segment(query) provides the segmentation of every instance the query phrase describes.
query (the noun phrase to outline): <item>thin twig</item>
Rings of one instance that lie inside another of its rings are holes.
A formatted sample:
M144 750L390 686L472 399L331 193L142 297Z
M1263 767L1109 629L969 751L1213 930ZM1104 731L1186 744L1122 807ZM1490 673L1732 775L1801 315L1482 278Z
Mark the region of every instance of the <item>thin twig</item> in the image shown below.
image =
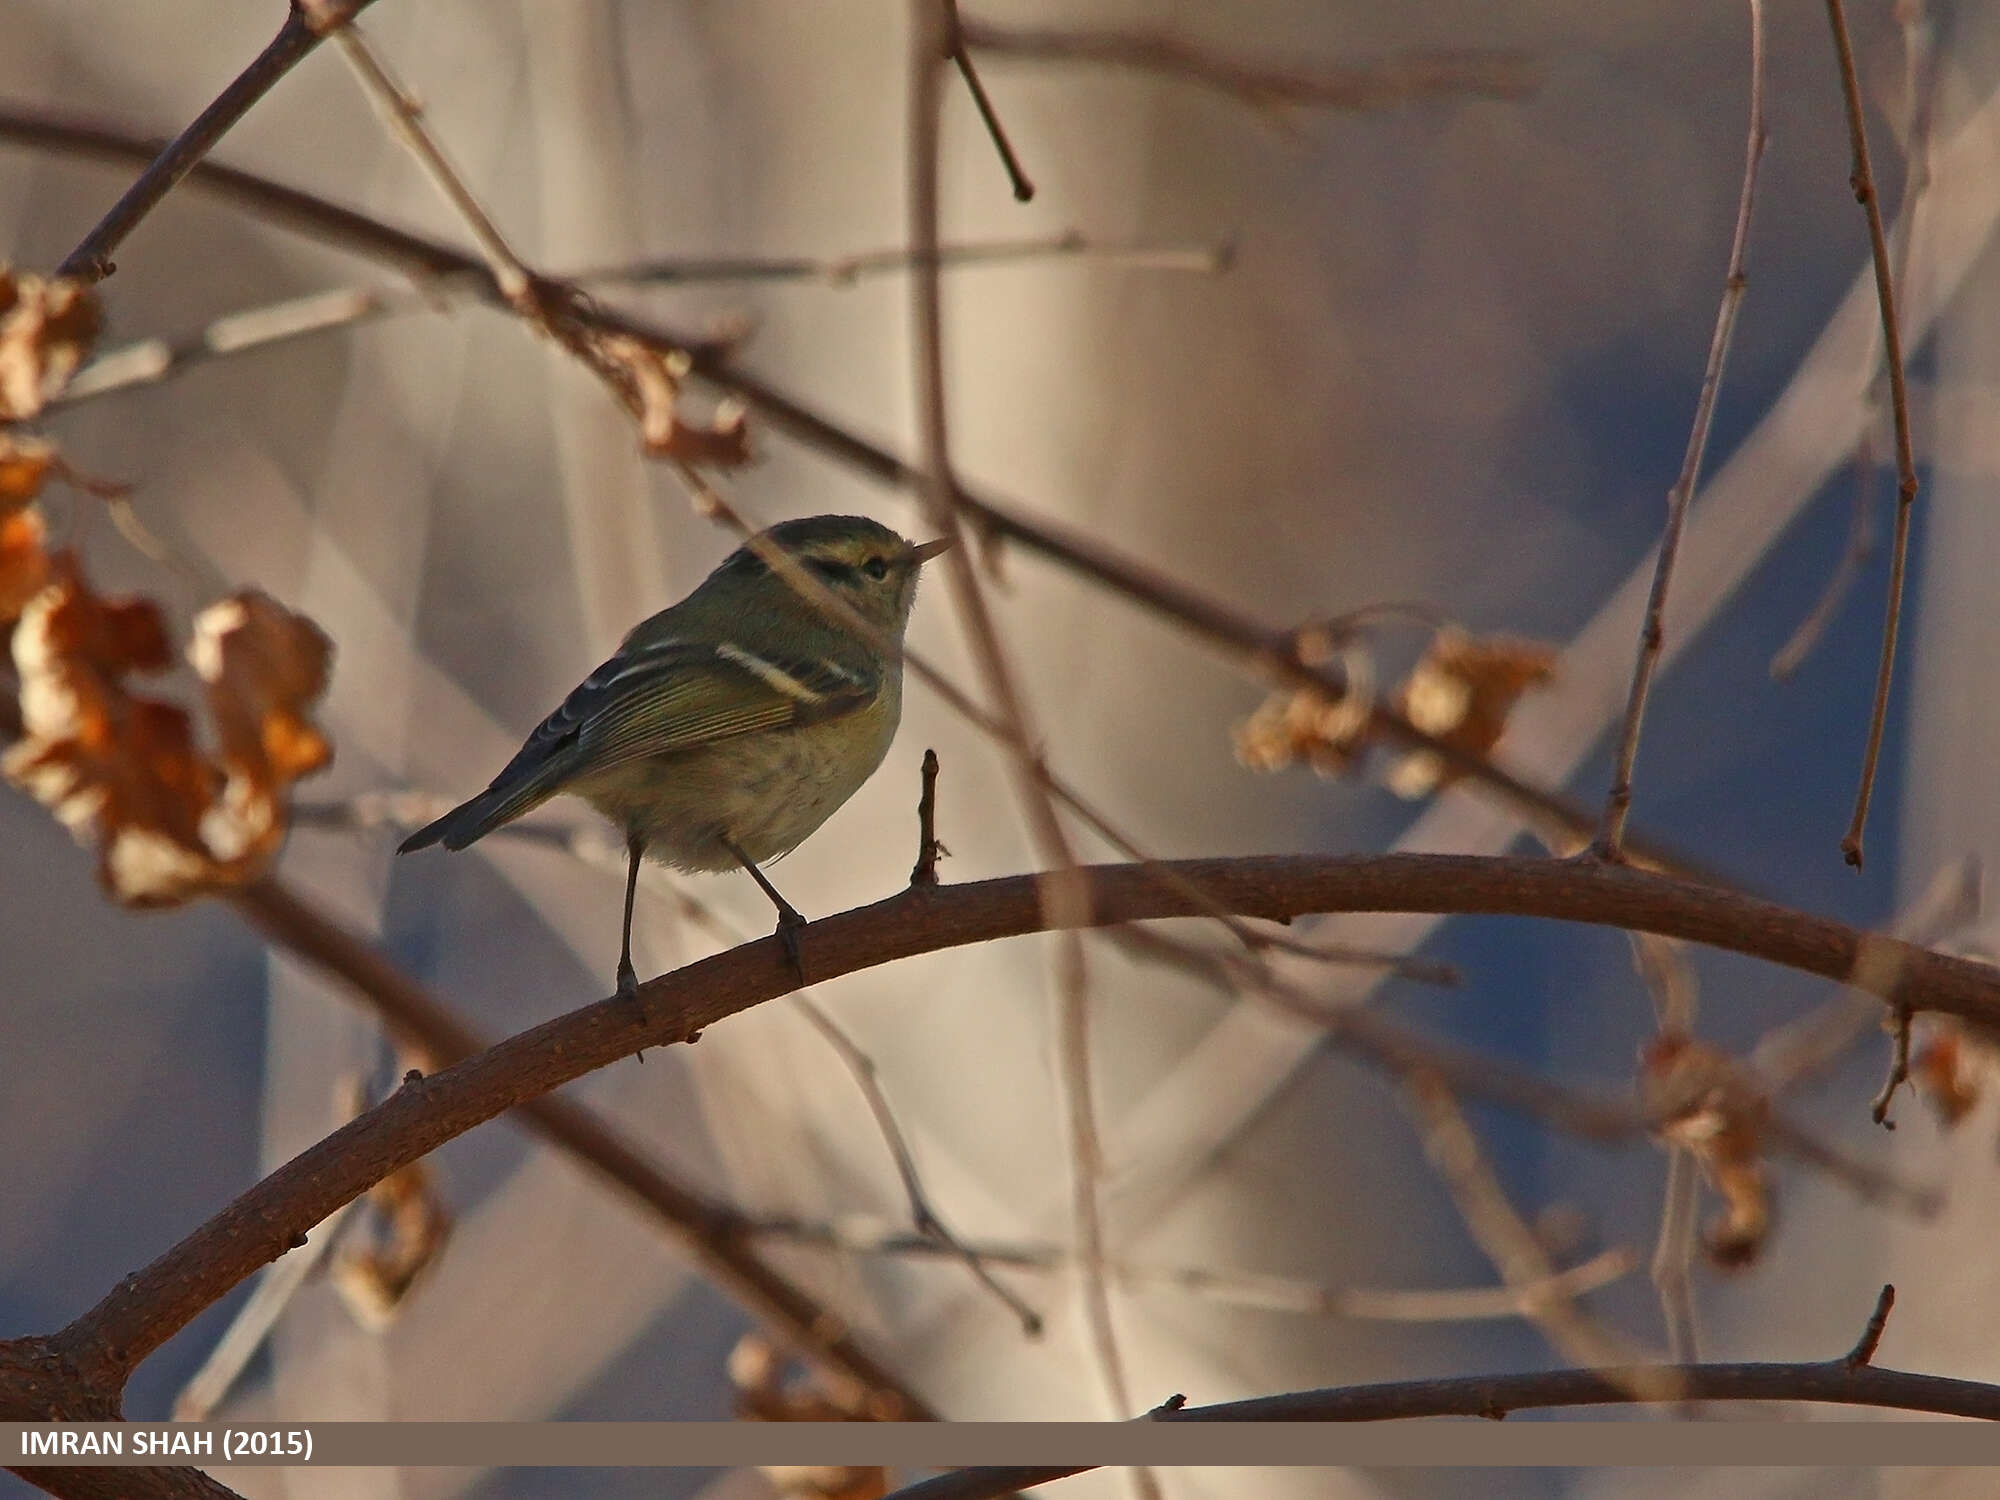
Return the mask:
M1892 247L1892 284L1898 301L1907 293L1907 272L1913 249L1919 208L1930 184L1930 139L1935 116L1936 53L1932 26L1920 0L1898 0L1895 10L1904 42L1904 92L1906 109L1904 193ZM1855 483L1848 537L1841 557L1820 598L1770 665L1774 680L1787 680L1817 645L1876 548L1873 501L1876 478L1876 421L1864 425L1853 460ZM1870 407L1877 416L1885 404L1887 380L1879 348L1870 351Z
M974 102L977 111L1002 163L1015 199L1024 204L1035 197L1035 186L1026 174L989 98L965 44L956 0L938 0L943 7L945 56L955 64Z
M255 103L319 44L321 37L299 6L289 6L284 23L272 41L171 143L161 150L127 191L60 264L56 274L96 283L116 271L109 256L153 209L200 162ZM363 10L373 0L349 0L349 14Z
M1749 1062L1775 1097L1831 1064L1880 1020L1880 1005L1870 996L1845 989L1815 1010L1771 1029L1752 1047ZM1983 865L1977 856L1967 855L1942 865L1918 895L1886 927L1890 935L1925 948L1939 947L1980 915L1983 898Z
M921 765L921 788L918 806L919 828L918 854L909 878L911 886L932 887L938 883L937 866L938 859L949 852L936 836L936 789L940 766L935 750L927 747Z
M1014 1314L1025 1337L1038 1339L1044 1327L1040 1314L992 1275L983 1256L954 1234L932 1207L919 1175L912 1150L882 1090L874 1062L808 994L800 990L788 998L836 1052L861 1089L879 1132L888 1146L918 1234L964 1264L974 1279Z
M1221 1267L1183 1267L1116 1261L1112 1268L1120 1282L1132 1288L1168 1290L1228 1306L1363 1321L1418 1323L1496 1320L1524 1316L1528 1308L1548 1298L1577 1296L1609 1285L1630 1273L1637 1261L1631 1250L1622 1246L1608 1249L1541 1282L1529 1281L1517 1286L1413 1289L1326 1286L1294 1278ZM958 1251L931 1238L853 1215L824 1222L772 1217L753 1221L752 1233L778 1241L863 1254L918 1258L957 1258ZM1035 1273L1057 1273L1070 1267L1073 1257L1063 1246L977 1242L964 1247L988 1265Z
M1340 697L1347 691L1340 672L1300 659L1291 631L1277 629L1065 525L979 493L954 480L954 500L984 536L1017 544L1198 636L1262 679ZM655 350L686 353L693 375L746 401L777 430L877 480L915 491L925 482L923 471L730 362L731 344L674 332L619 308L566 303L566 313L582 328L630 337ZM286 228L402 268L417 279L472 276L483 300L505 304L485 267L476 257L291 187L237 169L203 162L191 174L189 182ZM1437 756L1446 766L1530 817L1588 838L1597 826L1597 817L1559 793L1527 783L1484 756L1418 729L1390 707L1373 706L1370 732ZM66 118L46 110L0 107L0 138L104 160L147 159L153 147L143 138L96 123ZM1627 853L1658 869L1696 873L1699 864L1657 842L1628 831Z
M436 300L408 290L351 288L311 294L242 311L214 320L192 335L181 339L149 338L105 351L92 359L48 405L52 410L173 378L196 365L393 316L427 310L438 305Z
M910 249L898 246L829 257L670 257L612 264L570 272L564 279L577 284L682 285L737 281L813 281L841 289L871 276L907 272L916 261ZM1076 260L1113 268L1204 275L1220 275L1233 265L1233 245L1100 241L1072 229L1048 236L953 243L941 246L936 263L947 270L1048 261Z
M333 34L354 75L393 135L403 144L470 233L503 298L532 320L541 317L531 291L534 279L425 126L418 105L389 72L353 19L357 7L342 7L328 0L297 0L300 8L315 15L315 25Z
M1692 1289L1692 1269L1697 1241L1698 1171L1692 1154L1677 1147L1670 1148L1658 1239L1649 1272L1660 1301L1670 1356L1677 1364L1698 1360L1698 1333Z
M1050 912L1075 919L1088 911L1089 894L1049 793L1036 772L1040 739L989 610L959 522L957 492L951 464L944 371L939 209L941 64L954 44L939 0L911 0L912 34L908 70L908 240L917 263L911 284L914 337L912 355L918 399L922 479L917 492L928 521L956 544L942 558L954 605L995 717L1004 728L1010 773L1034 846L1052 870L1041 897ZM1089 1050L1089 996L1084 946L1073 932L1056 940L1052 969L1057 992L1059 1077L1071 1163L1072 1210L1085 1312L1094 1361L1116 1416L1128 1415L1131 1404L1111 1311L1099 1193L1103 1167ZM1149 1478L1141 1478L1141 1489L1154 1489Z
M914 1153L880 1084L875 1062L814 998L810 990L802 987L786 998L831 1048L861 1093L890 1156L909 1205L912 1221L920 1237L961 1261L977 1281L1014 1314L1027 1338L1039 1337L1044 1328L1040 1314L991 1276L980 1255L965 1245L933 1207L916 1164ZM660 882L682 916L729 948L746 941L746 934L675 881ZM592 832L568 836L567 851L615 875L623 869L626 857L610 841ZM654 880L645 882L650 895Z
M1894 1305L1896 1294L1893 1284L1885 1283L1863 1330L1855 1345L1845 1357L1844 1363L1851 1371L1871 1365L1886 1329L1887 1322Z
M1889 380L1898 477L1897 506L1891 553L1891 568L1878 670L1862 771L1850 825L1840 844L1848 865L1860 869L1864 856L1863 841L1886 724L1906 572L1911 510L1918 492L1903 356L1891 262L1869 156L1863 107L1842 0L1825 0L1838 60L1852 151L1851 187L1866 217L1883 331L1884 358Z
M669 1045L744 1009L791 991L797 982L780 942L768 937L641 984L635 997L615 996L545 1023L410 1085L278 1170L149 1266L126 1278L55 1340L80 1392L117 1390L135 1365L241 1280L291 1247L295 1238L393 1171L490 1118L545 1095L644 1046ZM1882 944L1899 957L1889 1001L2000 1025L2000 973L1989 966L1919 950L1732 892L1626 867L1532 858L1389 855L1215 860L1184 864L1187 876L1246 915L1271 918L1333 909L1513 913L1652 930L1735 950L1837 979L1853 977L1862 947ZM812 924L814 964L829 979L902 957L1046 929L1051 918L1035 875L910 892ZM1092 888L1086 920L1100 924L1200 914L1141 866L1094 866L1081 872ZM341 933L359 967L394 974L366 945Z
M1510 1288L1532 1284L1547 1285L1556 1272L1545 1249L1510 1201L1446 1084L1435 1075L1418 1069L1406 1079L1406 1092L1427 1156L1445 1184L1469 1232ZM1578 1363L1633 1363L1631 1351L1568 1298L1558 1297L1532 1304L1524 1310L1558 1351ZM1649 1400L1671 1400L1680 1393L1666 1384L1634 1389L1634 1395Z
M644 1204L720 1288L840 1385L859 1385L879 1411L929 1419L928 1408L813 1299L744 1245L736 1214L676 1179L595 1112L569 1098L548 1094L521 1100L518 1107L527 1124ZM241 915L272 941L334 975L375 1010L393 1034L439 1067L486 1052L485 1039L373 949L323 916L309 903L272 881L239 890L231 899Z
M1353 111L1377 109L1421 98L1468 95L1506 100L1532 94L1539 81L1536 68L1524 54L1498 51L1446 51L1416 52L1367 63L1299 68L1233 58L1163 32L1104 28L1043 29L1005 26L965 16L960 35L973 50L1025 61L1080 63L1129 68L1187 79L1262 109L1283 103Z
M1871 1118L1878 1125L1893 1130L1896 1122L1888 1115L1896 1090L1909 1080L1911 1048L1912 1015L1907 1008L1897 1008L1892 1015L1893 1046L1890 1066L1886 1077L1871 1105Z
M1758 171L1766 141L1764 110L1765 46L1762 0L1749 0L1751 68L1749 117L1745 161L1724 286L1681 471L1667 499L1667 519L1658 551L1625 714L1619 735L1610 791L1592 852L1598 859L1621 859L1632 797L1632 778L1651 681L1663 651L1666 601L1688 510L1697 485L1719 395L1719 391L1746 285L1747 244L1754 210Z

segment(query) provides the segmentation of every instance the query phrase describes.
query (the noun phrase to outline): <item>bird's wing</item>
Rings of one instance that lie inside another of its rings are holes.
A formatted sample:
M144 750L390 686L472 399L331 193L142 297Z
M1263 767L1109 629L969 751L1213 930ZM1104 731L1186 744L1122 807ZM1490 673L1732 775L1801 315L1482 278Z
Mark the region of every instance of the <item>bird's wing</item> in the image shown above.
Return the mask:
M533 733L485 791L405 841L405 850L436 842L458 849L538 805L577 777L634 759L689 750L751 732L796 727L843 716L869 705L881 690L880 674L864 663L837 662L813 654L754 653L730 643L666 640L621 652L584 680Z
M880 687L879 676L862 667L816 658L752 652L729 643L668 641L614 657L584 682L539 726L495 783L495 790L518 778L554 786L587 769L593 772L633 759L684 751L749 732L799 726L841 716L871 703Z

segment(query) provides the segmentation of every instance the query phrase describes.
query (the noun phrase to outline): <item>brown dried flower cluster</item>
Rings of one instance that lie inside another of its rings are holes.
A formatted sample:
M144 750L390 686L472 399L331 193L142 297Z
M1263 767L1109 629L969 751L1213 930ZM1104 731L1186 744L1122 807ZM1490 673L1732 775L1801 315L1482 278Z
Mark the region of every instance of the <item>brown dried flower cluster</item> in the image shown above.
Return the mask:
M1761 1145L1770 1107L1769 1098L1750 1073L1723 1049L1675 1031L1662 1031L1642 1049L1638 1079L1641 1100L1659 1140L1690 1153L1723 1203L1723 1214L1708 1227L1705 1246L1716 1265L1733 1268L1750 1264L1760 1253L1772 1228L1773 1206Z
M1448 625L1435 633L1429 649L1389 698L1389 705L1417 728L1468 754L1484 756L1499 740L1512 709L1523 693L1553 679L1557 653L1544 643L1506 637L1477 637ZM1347 678L1349 691L1337 699L1315 690L1290 690L1272 695L1235 732L1238 759L1253 770L1274 771L1302 761L1324 776L1355 775L1377 734L1369 653L1322 629L1301 631L1296 639L1300 659L1315 665L1339 658ZM1385 772L1385 784L1404 798L1419 799L1447 786L1459 775L1434 752L1419 749L1401 754Z

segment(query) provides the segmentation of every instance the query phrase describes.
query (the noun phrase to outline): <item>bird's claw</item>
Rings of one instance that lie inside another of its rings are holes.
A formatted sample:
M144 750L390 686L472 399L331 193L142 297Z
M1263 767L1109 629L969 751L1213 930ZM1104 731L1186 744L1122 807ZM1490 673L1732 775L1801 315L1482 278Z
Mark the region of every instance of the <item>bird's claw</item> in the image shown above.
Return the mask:
M617 994L620 999L633 1000L637 998L638 982L635 970L628 960L621 959L617 975Z
M806 975L802 956L801 933L808 924L806 919L794 909L786 907L780 911L775 933L800 984L806 984Z

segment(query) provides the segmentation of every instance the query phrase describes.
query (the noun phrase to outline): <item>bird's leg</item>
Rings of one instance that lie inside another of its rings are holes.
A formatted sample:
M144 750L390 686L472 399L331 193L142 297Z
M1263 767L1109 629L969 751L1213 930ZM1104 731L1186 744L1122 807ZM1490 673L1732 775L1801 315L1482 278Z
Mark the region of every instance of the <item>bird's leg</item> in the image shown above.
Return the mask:
M636 998L637 979L631 958L631 935L636 889L644 848L644 841L636 834L628 833L627 841L629 857L628 878L625 892L621 954L617 974L617 993L624 998Z
M776 933L801 984L806 982L798 931L807 925L807 921L777 890L763 873L734 843L725 839L723 845L752 877L778 910Z

